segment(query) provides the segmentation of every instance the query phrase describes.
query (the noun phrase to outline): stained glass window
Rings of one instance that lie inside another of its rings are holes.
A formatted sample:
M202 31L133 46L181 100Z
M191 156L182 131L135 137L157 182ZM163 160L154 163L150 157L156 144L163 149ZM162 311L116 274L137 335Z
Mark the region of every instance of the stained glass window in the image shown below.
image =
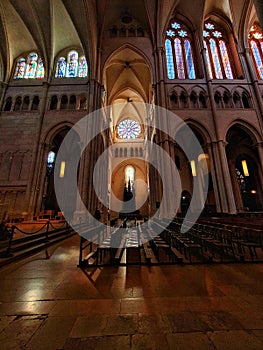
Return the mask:
M225 42L222 40L220 40L219 43L220 50L222 59L225 72L227 79L233 79L233 76L230 64L230 62L226 46Z
M230 62L229 55L226 44L224 38L224 32L220 31L214 23L210 22L206 22L204 26L203 36L204 38L204 47L206 50L206 57L208 69L208 73L211 78L222 79L233 79L233 75L232 68Z
M78 76L81 77L86 77L87 75L87 64L85 56L81 56L80 58L79 65L79 69Z
M206 50L206 55L207 63L209 78L212 79L213 77L213 75L211 67L212 67L211 63L208 49L206 41L204 41L204 47Z
M78 66L78 53L76 51L72 51L68 53L67 68L66 76L69 77L75 77L77 76Z
M37 69L37 76L35 76L39 79L43 79L44 77L44 65L42 59L40 59L39 62Z
M35 79L35 78L39 79L43 79L45 71L44 70L44 66L43 62L41 58L39 58L37 53L31 52L27 57L27 59L23 58L23 57L18 59L14 76L14 79Z
M30 54L29 54L27 62L27 67L25 75L26 80L28 78L35 78L35 77L37 66L38 55L36 53L32 53Z
M24 58L20 58L18 61L14 77L14 79L20 79L24 78L24 76L26 65L26 60Z
M78 77L83 78L87 77L88 73L88 67L86 57L83 55L79 56L78 52L74 50L70 50L72 51L69 51L66 57L60 57L57 61L55 75L56 78L62 78L66 77L69 78L73 78Z
M184 45L185 43L185 49L186 57L187 67L188 75L190 79L195 79L195 72L193 59L191 49L191 45L189 41L190 40L185 40Z
M185 77L184 67L183 56L181 42L177 37L174 41L175 49L176 64L177 68L178 76L179 79L184 79Z
M126 119L119 123L118 127L117 128L118 135L120 138L127 139L133 139L137 138L140 134L141 133L141 129L140 125L137 121L129 119Z
M58 61L57 62L56 72L55 77L56 77L60 78L65 77L66 71L66 59L64 57L60 57Z
M212 58L214 66L215 72L215 77L218 79L223 79L223 76L220 64L220 61L218 53L218 49L216 43L214 39L211 39L209 40L211 52L212 54Z
M166 51L167 69L168 75L168 79L174 79L175 77L174 64L172 50L172 46L171 41L167 39L165 43Z
M255 66L257 72L258 78L263 79L263 34L259 26L255 24L250 28L249 39L250 45Z
M167 73L168 79L176 79L174 78L183 79L195 79L196 77L193 57L191 45L191 39L189 35L189 31L181 24L174 21L172 21L167 29L166 34L165 46L166 56Z

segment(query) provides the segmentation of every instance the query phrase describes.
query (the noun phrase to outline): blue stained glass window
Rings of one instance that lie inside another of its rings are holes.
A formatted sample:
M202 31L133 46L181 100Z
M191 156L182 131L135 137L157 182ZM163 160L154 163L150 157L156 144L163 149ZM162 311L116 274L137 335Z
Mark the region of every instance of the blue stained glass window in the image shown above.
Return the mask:
M65 77L66 73L66 59L64 57L60 57L58 61L57 62L56 72L55 77L56 77L60 78Z
M24 77L27 79L28 78L35 78L35 77L37 66L38 55L36 53L32 53L28 55L27 66L26 72Z
M165 44L168 79L195 79L196 77L193 57L192 53L191 42L189 36L189 31L180 24L175 21L170 24L170 27L167 28L166 35L166 39Z
M175 49L176 65L177 67L178 78L181 79L185 79L185 74L184 65L183 56L182 47L180 39L176 38L174 41Z
M126 119L119 123L117 129L119 137L125 139L133 139L137 138L140 134L141 133L141 129L140 125L137 121L128 119Z
M175 78L174 63L172 51L172 47L171 42L170 40L166 39L165 44L166 53L167 69L168 75L168 79L173 79Z
M259 49L256 42L254 40L250 42L251 47L252 51L256 64L257 71L260 78L261 79L263 79L263 65L262 60L261 58ZM262 45L263 43L261 43L261 49L263 45Z
M185 40L184 45L185 45L185 49L186 59L188 75L190 79L194 79L196 78L195 74L195 70L193 60L191 49L191 45L189 41L187 40Z
M26 60L24 58L20 58L18 61L14 77L14 79L20 79L24 78L24 75L26 67Z
M76 51L72 51L68 53L67 69L66 76L69 77L75 77L77 76L78 66L78 53Z
M213 76L212 71L210 58L209 55L208 48L205 40L204 42L204 47L206 50L206 57L208 69L209 76L212 80Z
M214 39L210 39L209 42L210 42L210 46L212 55L213 65L214 63L215 74L217 79L223 79L223 75L222 70L220 65L220 61L218 51L215 40Z
M228 54L226 46L224 41L222 40L220 40L219 42L220 52L221 50L221 55L225 72L227 79L233 79L233 76L232 71Z
M209 22L204 25L205 29L203 32L204 42L204 46L206 50L206 57L208 65L208 73L211 78L222 79L226 78L229 79L233 79L233 74L231 66L227 47L224 40L220 39L224 37L224 32L217 29L215 24Z

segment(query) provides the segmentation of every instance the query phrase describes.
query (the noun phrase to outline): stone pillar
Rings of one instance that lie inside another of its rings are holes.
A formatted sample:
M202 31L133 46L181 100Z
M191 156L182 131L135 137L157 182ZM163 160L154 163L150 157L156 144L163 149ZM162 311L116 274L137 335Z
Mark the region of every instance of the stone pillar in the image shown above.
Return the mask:
M215 161L211 143L209 143L206 145L207 151L209 156L210 164L211 175L213 183L213 189L215 197L216 206L216 210L219 212L221 212L221 206L219 192L218 184L217 173L215 167Z
M29 179L26 193L26 197L28 200L28 211L29 215L33 215L36 208L39 194L38 190L40 185L39 180L40 182L40 176L43 165L43 163L41 167L41 162L43 162L43 155L42 150L43 146L40 142L43 123L46 107L47 97L49 86L48 82L43 82L43 89L39 113L39 120L38 131L36 137L36 143L33 150L32 155L32 160Z
M7 83L1 82L1 89L0 104L0 111L4 110L3 109L3 106L5 98L6 92L8 85Z
M210 100L214 128L216 139L216 141L212 141L214 158L215 162L215 171L217 175L217 181L220 199L221 207L221 211L227 213L235 213L236 211L235 203L231 181L228 166L225 150L225 145L221 135L220 136L217 114L217 110L215 104L213 93L213 85L210 79L206 59L206 53L205 48L202 48L201 52L204 63L205 71L207 82L208 92Z
M251 57L251 52L250 48L246 48L244 52L245 60L248 67L248 72L249 70L250 77L255 95L257 104L255 109L256 109L258 121L262 134L263 132L263 105L260 90L258 83L258 79L257 79L255 71L254 64Z

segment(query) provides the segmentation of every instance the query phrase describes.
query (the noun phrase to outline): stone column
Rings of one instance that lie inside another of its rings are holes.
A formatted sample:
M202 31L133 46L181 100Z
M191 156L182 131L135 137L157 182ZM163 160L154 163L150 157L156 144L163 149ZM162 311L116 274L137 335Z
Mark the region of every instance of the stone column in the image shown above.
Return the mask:
M0 104L0 111L4 110L3 109L3 106L5 98L6 92L8 85L7 83L1 82L1 89Z
M210 163L210 167L211 175L213 183L213 189L215 197L216 206L216 210L219 212L221 212L221 206L219 192L218 184L217 173L215 167L215 161L211 143L208 143L206 146L209 157Z
M40 176L42 168L41 163L43 161L42 150L43 144L42 146L40 142L43 123L46 107L47 97L49 85L47 82L44 82L39 114L39 122L37 134L36 141L32 154L32 160L29 179L26 193L26 197L28 200L28 211L29 215L33 215L37 204L37 197L40 193L36 191L39 187Z
M258 79L255 72L254 64L251 57L251 52L250 48L246 48L244 51L245 60L248 67L248 69L249 73L256 99L257 104L255 110L256 108L258 122L262 133L263 133L263 105L260 90L258 83Z
M208 94L210 99L211 108L216 141L212 141L214 158L215 162L215 170L217 177L217 181L219 194L221 205L221 211L227 213L235 213L236 210L233 192L228 166L225 150L225 145L220 134L219 129L217 111L215 104L213 93L213 86L212 81L209 76L206 58L206 53L205 48L202 48L201 53L204 63L206 79L207 79Z

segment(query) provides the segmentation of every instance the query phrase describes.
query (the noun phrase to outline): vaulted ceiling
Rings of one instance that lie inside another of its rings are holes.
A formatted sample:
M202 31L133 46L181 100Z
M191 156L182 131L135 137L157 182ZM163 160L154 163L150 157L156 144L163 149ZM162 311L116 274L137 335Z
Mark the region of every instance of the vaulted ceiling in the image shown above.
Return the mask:
M252 0L124 0L22 0L0 0L0 35L1 39L0 54L0 80L5 81L9 80L14 59L26 52L37 50L45 62L46 69L49 73L48 78L52 75L53 61L60 51L67 47L78 47L85 51L94 79L102 74L97 72L101 69L98 64L98 56L108 44L106 34L110 27L128 13L138 21L147 33L152 46L152 52L157 47L163 46L163 39L167 25L171 17L178 14L186 18L191 25L193 30L201 28L200 23L210 12L215 12L233 24L235 35L238 36L241 27L248 25L248 21L255 17L255 12L252 5Z

